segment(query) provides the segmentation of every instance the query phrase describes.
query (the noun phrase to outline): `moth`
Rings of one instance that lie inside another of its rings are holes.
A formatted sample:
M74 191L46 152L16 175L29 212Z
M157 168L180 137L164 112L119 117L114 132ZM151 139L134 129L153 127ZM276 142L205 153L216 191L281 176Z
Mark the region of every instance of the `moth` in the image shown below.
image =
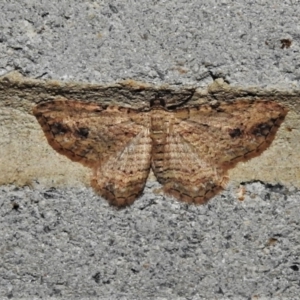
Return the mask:
M240 100L210 104L201 104L188 107L167 108L161 99L156 99L149 108L141 110L125 107L104 105L64 99L58 99L40 103L34 107L33 112L44 132L49 144L59 153L92 169L91 186L114 206L121 207L129 205L142 194L150 169L152 169L158 181L163 187L165 193L185 202L197 204L203 204L222 190L228 182L228 170L234 167L237 163L246 161L261 154L272 142L279 127L287 114L287 109L280 104L272 101L254 100Z

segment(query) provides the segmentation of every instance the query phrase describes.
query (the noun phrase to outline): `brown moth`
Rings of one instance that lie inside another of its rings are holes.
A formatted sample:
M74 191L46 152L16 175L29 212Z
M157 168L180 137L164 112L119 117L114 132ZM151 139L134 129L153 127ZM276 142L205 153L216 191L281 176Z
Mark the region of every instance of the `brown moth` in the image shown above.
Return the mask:
M41 103L34 107L33 112L41 126L49 143L56 151L74 161L79 162L93 169L91 184L96 191L113 205L120 207L130 205L143 191L150 169L152 169L158 181L162 186L165 193L187 203L203 204L225 187L228 180L227 171L238 163L260 155L272 142L279 127L287 113L287 109L275 102L259 100L239 100L224 103L195 105L190 107L171 109L166 108L161 101L155 101L150 108L142 110L69 100L53 100L53 101Z

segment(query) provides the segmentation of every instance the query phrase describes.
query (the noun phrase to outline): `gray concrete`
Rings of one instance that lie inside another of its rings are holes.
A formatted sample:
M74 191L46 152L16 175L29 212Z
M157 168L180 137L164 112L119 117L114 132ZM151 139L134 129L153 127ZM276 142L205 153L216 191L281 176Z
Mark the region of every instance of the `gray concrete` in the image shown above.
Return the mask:
M217 77L223 77L232 84L246 85L277 86L298 85L300 72L299 64L299 17L300 5L298 0L290 0L248 1L248 5L242 1L183 1L79 1L76 5L67 0L55 1L8 1L2 0L0 4L1 38L0 75L10 70L20 70L29 76L36 77L95 82L111 82L129 78L160 83L196 83L206 78L211 80L210 73ZM288 49L281 49L281 39L292 39L292 46Z
M250 299L255 296L273 298L282 296L292 298L299 294L299 244L300 234L299 227L300 193L280 186L267 187L260 183L248 184L245 200L241 202L237 200L235 189L231 189L212 200L205 206L188 206L171 199L148 193L128 208L118 211L110 207L90 190L58 190L54 189L44 190L37 185L33 188L16 189L12 187L3 187L0 192L1 206L1 296L14 299L37 296L43 297L50 296L62 297L66 299L81 299L85 297L101 297L109 299L139 299L164 297L168 299L180 298L185 299L213 298L217 299L235 297Z
M117 299L211 299L234 298L238 299L297 298L300 291L299 268L300 263L299 230L300 192L295 189L256 182L246 185L245 201L238 201L238 188L233 186L203 206L188 206L150 191L149 184L143 197L128 208L118 211L108 206L106 202L87 189L46 190L37 183L29 188L0 187L1 234L0 277L0 298L15 299L25 298L32 299L52 297L68 299L98 298ZM76 5L69 1L11 1L1 0L0 5L0 76L15 69L30 77L50 78L70 81L111 82L131 78L148 82L161 83L206 85L216 77L222 77L232 85L248 86L252 85L282 88L299 87L299 25L300 5L299 1L218 1L79 1ZM292 39L291 48L282 48L282 39Z

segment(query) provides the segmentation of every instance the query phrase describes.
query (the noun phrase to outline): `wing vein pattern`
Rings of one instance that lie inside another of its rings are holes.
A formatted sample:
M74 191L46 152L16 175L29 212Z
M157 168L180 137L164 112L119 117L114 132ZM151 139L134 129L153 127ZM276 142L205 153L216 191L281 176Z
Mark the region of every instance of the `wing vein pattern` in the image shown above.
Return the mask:
M78 101L57 99L52 101L41 103L34 107L33 112L41 126L50 145L59 153L92 169L91 186L114 206L122 207L130 204L142 194L151 167L166 193L182 201L198 204L204 203L223 189L228 181L227 171L239 162L248 160L259 155L270 146L288 110L274 101L252 100L254 101L239 100L213 105L207 104L169 110L160 105L155 105L148 110L142 111L123 107L103 105Z

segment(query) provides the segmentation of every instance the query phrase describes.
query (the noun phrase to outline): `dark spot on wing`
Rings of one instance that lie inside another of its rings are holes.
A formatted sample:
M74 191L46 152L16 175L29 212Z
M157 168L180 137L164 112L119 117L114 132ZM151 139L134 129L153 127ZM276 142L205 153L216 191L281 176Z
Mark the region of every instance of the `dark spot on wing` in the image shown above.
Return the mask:
M268 123L261 123L257 125L256 125L253 130L252 133L253 135L258 136L267 136L270 132L272 127L273 126Z
M238 128L233 128L235 129L230 129L229 132L229 134L231 138L235 138L239 137L244 133Z
M63 135L70 131L68 127L65 125L61 123L56 122L51 125L50 124L51 131L53 135Z
M89 134L89 129L84 127L82 127L78 128L75 132L76 136L80 137L81 138L87 138Z

